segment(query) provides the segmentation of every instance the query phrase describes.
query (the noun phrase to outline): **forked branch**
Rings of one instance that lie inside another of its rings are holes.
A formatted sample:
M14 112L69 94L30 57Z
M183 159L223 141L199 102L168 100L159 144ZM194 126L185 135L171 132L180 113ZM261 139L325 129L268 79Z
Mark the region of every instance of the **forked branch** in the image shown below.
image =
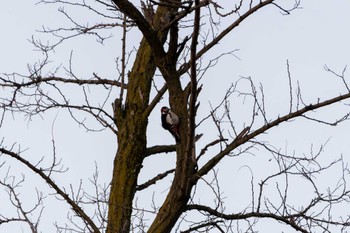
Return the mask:
M48 176L39 168L38 168L33 165L27 160L23 158L18 154L14 152L8 150L2 147L1 149L0 147L0 153L6 155L7 155L17 160L24 165L37 174L45 180L45 182L55 190L57 194L63 198L69 205L73 210L85 223L88 228L89 228L90 232L99 233L101 232L89 216L70 198L66 192L65 192L60 188L58 186L55 181L54 181Z
M310 104L299 110L295 111L283 116L276 119L249 133L248 134L249 128L245 128L231 143L226 146L226 148L216 155L211 159L201 168L198 171L194 176L193 179L197 180L206 174L222 160L223 158L241 145L258 136L264 133L270 129L277 126L281 123L286 122L292 119L302 116L306 113L332 104L337 103L350 98L350 93L342 95L314 104Z

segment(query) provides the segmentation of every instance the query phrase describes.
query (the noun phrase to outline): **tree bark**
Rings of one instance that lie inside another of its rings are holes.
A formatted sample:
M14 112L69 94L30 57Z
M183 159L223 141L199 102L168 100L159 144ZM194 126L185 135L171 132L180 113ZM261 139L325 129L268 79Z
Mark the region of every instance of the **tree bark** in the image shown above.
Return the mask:
M161 48L165 42L167 30L161 30L162 23L161 18L169 9L159 6L155 15L152 26L157 34L157 40L150 43L149 38L144 37L141 42L132 69L128 75L128 84L125 106L117 99L115 105L115 120L118 130L118 148L114 162L109 203L107 233L122 233L130 231L130 222L132 211L132 204L136 189L138 177L146 151L146 136L148 121L148 115L146 110L149 106L149 102L152 80L156 70L155 57L155 52L149 44L160 43Z
M179 218L184 211L186 207L191 194L191 191L194 185L191 178L195 171L196 164L193 158L194 148L194 142L195 124L194 120L195 114L196 93L197 87L195 58L197 41L199 30L199 18L200 14L199 7L196 11L195 28L193 35L193 45L191 49L193 62L192 65L194 70L191 74L191 82L189 87L191 88L191 100L193 101L189 112L188 109L188 100L189 90L181 88L180 75L176 70L176 62L177 58L169 54L167 66L160 68L168 86L170 103L175 112L179 114L180 118L180 129L181 143L177 145L177 158L175 174L170 190L165 200L148 232L151 233L155 233L159 232L166 233L171 231ZM178 41L177 25L176 23L170 31L170 49L177 47ZM199 1L196 1L196 5L198 5Z
M152 78L156 68L152 57L150 48L145 39L143 39L140 45L133 68L129 75L128 89L125 106L115 106L116 116L116 122L118 129L118 148L114 163L114 169L112 179L109 206L107 233L124 232L129 232L133 198L136 188L138 175L140 171L143 159L146 149L146 141L147 117L143 115L149 99L149 91Z

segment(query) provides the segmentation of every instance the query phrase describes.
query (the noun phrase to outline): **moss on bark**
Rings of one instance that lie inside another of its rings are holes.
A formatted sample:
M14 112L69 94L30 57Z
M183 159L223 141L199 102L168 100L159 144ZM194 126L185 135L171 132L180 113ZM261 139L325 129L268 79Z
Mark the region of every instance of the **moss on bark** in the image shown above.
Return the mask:
M109 203L107 233L120 233L129 232L133 198L135 194L138 176L142 167L143 157L146 151L146 134L148 122L148 115L143 114L148 106L152 80L156 69L156 65L154 59L154 53L144 37L140 44L132 69L128 75L128 86L125 104L123 109L117 107L115 115L116 117L115 121L118 129L118 148L114 162L114 168L112 176L111 189ZM169 10L164 7L159 7L155 16L153 27L160 28L161 21L160 17ZM162 46L166 39L167 31L162 30L158 30L157 35Z

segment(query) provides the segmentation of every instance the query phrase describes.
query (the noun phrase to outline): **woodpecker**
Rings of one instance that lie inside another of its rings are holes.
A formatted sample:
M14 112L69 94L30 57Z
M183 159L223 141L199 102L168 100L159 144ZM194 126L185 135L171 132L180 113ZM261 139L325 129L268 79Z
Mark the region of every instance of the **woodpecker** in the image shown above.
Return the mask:
M170 132L174 137L177 143L180 143L179 130L179 117L167 107L166 108L165 106L161 108L161 117L162 127Z

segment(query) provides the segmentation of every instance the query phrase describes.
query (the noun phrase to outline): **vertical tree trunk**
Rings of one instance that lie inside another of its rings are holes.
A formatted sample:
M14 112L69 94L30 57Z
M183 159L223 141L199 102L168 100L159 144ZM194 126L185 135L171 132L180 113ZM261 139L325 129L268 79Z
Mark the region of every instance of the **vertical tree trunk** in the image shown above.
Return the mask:
M137 180L141 167L146 148L146 133L148 117L144 113L149 101L149 92L151 85L151 81L155 71L156 67L151 54L151 50L144 38L140 45L133 68L128 77L128 88L125 106L116 106L116 116L116 122L118 129L118 148L114 163L114 168L112 180L109 204L108 222L107 233L129 232L130 226L130 221L132 209L132 202L134 197Z
M114 167L111 185L108 218L107 233L122 233L130 231L130 222L132 211L132 204L136 188L138 176L142 165L143 159L146 149L146 134L148 122L148 116L144 113L148 106L152 80L156 69L156 65L154 59L154 53L144 37L143 37L131 71L128 75L128 85L125 106L117 102L115 110L115 118L118 130L118 148L114 163ZM168 13L169 9L159 6L153 20L152 25L158 33L159 42L164 44L168 30L160 30L162 22L161 17Z
M181 143L177 145L176 153L177 155L176 168L174 178L172 182L172 185L167 196L156 217L148 231L150 233L166 233L171 231L188 203L193 185L191 178L195 170L195 165L192 159L192 149L188 151L189 134L188 136L189 128L189 123L187 105L187 91L184 91L181 87L180 77L175 73L176 62L165 67L161 68L163 74L168 86L171 107L178 115L180 119L180 131ZM165 74L171 74L168 76Z

